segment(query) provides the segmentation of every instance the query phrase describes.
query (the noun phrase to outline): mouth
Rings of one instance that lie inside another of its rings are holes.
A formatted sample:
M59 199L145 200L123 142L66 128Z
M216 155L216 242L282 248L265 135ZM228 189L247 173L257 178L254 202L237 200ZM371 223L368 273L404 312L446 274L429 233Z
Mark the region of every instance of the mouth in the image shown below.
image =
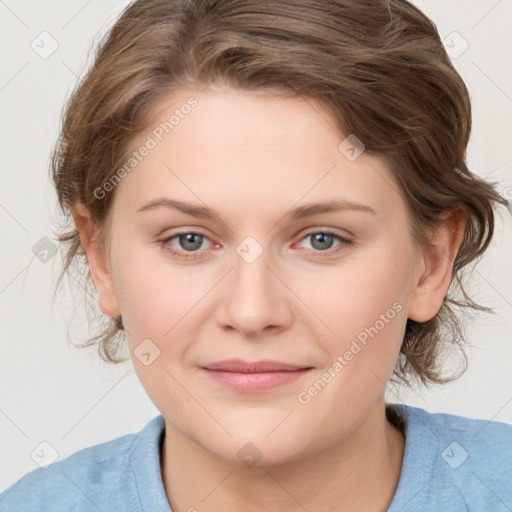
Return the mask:
M294 382L311 371L312 367L296 365L275 361L263 361L249 362L241 360L235 359L215 362L200 367L200 370L211 379L223 385L239 391L254 392L258 392L271 389Z

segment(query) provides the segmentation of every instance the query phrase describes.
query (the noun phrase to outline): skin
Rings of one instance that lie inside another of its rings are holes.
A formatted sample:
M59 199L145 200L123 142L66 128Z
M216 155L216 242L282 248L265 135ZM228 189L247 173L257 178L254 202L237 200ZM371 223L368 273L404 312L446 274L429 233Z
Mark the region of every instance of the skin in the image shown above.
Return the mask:
M92 223L87 208L77 204L73 216L89 260L101 310L111 316L122 315L134 367L146 391L166 420L165 440L161 456L163 483L174 512L248 510L385 511L391 502L399 480L405 445L403 434L385 420L384 393L398 356L407 318L425 322L437 314L450 283L453 262L461 240L465 219L460 215L446 214L429 251L419 251L411 238L407 210L391 171L380 158L364 153L351 162L337 148L346 136L338 131L328 111L317 101L300 97L286 98L219 87L206 90L183 89L160 101L149 114L147 128L132 144L138 149L155 128L193 95L199 103L116 187L107 248L94 242L100 228ZM308 374L293 383L257 393L232 390L203 375L197 366L231 357L252 361L266 359L313 367ZM298 402L298 393L309 389L347 351L356 336L374 323L396 303L402 308L307 405ZM285 216L294 206L344 198L370 206L376 213L354 210L324 213L294 221ZM164 206L137 213L137 209L162 196L216 209L220 218L200 219ZM186 255L188 246L176 236L163 245L159 240L190 231L201 234L188 260L169 254L170 246ZM250 264L235 252L247 235L254 238L262 253ZM147 367L133 353L145 338L160 350L160 355ZM250 468L236 454L248 441L256 446L262 457ZM327 229L354 242L346 245L335 238L322 250L311 235Z

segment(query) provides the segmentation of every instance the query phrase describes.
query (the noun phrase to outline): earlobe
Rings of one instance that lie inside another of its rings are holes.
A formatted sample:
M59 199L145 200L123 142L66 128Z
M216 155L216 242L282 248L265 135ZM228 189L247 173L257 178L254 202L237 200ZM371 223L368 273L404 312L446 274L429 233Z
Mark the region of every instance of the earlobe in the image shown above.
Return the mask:
M453 266L459 248L462 241L467 220L467 214L459 209L442 215L441 220L432 240L432 247L428 248L423 252L421 264L423 271L415 284L408 307L408 318L418 322L425 322L430 320L437 314L441 307L451 282Z
M110 266L105 248L99 241L98 236L99 232L99 228L93 221L89 210L84 204L77 204L73 209L73 218L77 229L79 233L82 245L86 253L89 264L94 285L96 289L98 298L98 304L102 312L106 315L113 317L119 316L121 314L115 290Z

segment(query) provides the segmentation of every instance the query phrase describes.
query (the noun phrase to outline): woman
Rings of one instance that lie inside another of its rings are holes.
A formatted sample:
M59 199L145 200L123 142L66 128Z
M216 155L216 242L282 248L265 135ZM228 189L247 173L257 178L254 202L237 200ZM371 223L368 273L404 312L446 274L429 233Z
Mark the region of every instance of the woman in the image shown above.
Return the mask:
M125 342L143 387L160 412L141 432L88 448L25 476L0 496L4 510L162 510L171 511L281 510L340 511L509 510L512 506L512 426L384 402L387 382L447 383L439 365L447 345L463 343L452 305L483 310L466 295L462 283L465 268L484 253L494 234L494 207L504 201L492 185L469 171L464 158L471 128L471 106L467 88L448 58L433 22L407 1L262 0L136 0L124 12L102 42L92 68L71 97L51 166L60 204L73 223L59 239L68 246L66 269L85 253L101 311L114 320L96 339L105 360L117 362Z

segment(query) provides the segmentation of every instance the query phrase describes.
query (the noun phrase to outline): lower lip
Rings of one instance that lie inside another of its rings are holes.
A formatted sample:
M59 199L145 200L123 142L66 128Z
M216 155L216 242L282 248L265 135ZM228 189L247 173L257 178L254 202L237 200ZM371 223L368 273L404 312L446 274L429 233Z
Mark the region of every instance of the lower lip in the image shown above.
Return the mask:
M209 370L201 367L201 370L214 380L228 387L241 391L255 392L268 390L297 381L312 369L308 368L294 371L283 371L255 373L243 373L214 370Z

